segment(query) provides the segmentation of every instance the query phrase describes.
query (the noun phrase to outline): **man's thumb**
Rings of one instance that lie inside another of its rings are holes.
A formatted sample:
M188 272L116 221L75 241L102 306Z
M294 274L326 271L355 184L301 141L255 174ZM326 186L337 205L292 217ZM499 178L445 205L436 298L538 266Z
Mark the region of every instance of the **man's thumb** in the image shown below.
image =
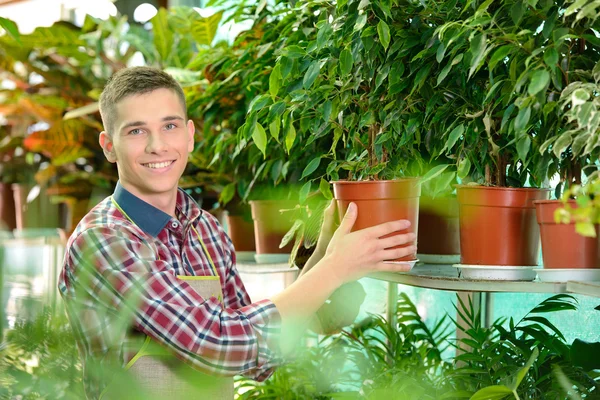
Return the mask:
M357 207L355 203L351 202L348 207L339 228L343 233L350 233L355 222L357 218Z

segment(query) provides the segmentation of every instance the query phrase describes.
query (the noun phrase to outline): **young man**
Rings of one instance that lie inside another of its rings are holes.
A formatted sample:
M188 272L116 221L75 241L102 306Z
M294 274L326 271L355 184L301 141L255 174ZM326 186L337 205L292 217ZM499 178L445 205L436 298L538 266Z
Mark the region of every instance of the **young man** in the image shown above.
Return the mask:
M194 124L187 119L185 100L181 87L166 72L146 67L136 67L117 72L107 84L100 99L100 108L105 131L100 133L100 143L108 160L117 164L119 180L114 194L97 205L80 223L69 240L59 287L73 325L84 367L86 391L89 398L133 397L134 388L118 386L119 369L128 368L136 382L153 394L174 399L194 393L194 398L232 398L232 380L226 377L243 374L258 380L265 380L281 360L281 343L278 339L299 331L336 288L374 271L384 270L395 271L406 270L407 265L383 263L415 252L415 246L391 249L396 246L414 242L414 234L383 236L408 228L408 221L397 221L350 233L358 211L352 203L337 230L325 227L319 239L317 250L296 282L269 300L252 303L236 270L235 251L230 240L215 218L200 209L194 201L177 186L194 143ZM330 206L326 220L332 222L334 209ZM178 361L185 368L174 368Z

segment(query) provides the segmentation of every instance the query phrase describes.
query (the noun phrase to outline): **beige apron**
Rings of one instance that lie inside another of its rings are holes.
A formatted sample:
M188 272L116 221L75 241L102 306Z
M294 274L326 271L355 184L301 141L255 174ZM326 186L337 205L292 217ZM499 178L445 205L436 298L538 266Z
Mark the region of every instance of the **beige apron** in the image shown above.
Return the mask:
M172 400L187 399L234 400L233 378L208 375L194 369L178 359L167 349L152 341L150 337L144 335L145 339L139 351L127 363L125 367L131 377L135 378L137 386L142 388L147 392L151 399L163 399ZM213 261L196 229L193 228L203 248L205 254L209 259L214 275L210 276L177 276L177 278L188 283L204 300L214 296L222 302L222 290L219 277L216 271ZM109 400L113 398L124 398L122 393L115 393L111 394L111 384L100 397L103 400ZM124 212L113 199L113 203L128 218ZM122 392L123 388L113 388Z

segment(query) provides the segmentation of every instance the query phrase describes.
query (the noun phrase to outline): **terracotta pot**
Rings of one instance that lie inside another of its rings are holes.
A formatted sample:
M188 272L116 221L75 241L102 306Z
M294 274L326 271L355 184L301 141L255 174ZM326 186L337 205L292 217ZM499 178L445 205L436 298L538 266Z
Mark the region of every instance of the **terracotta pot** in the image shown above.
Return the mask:
M16 214L13 191L10 184L4 183L0 183L0 229L12 230L16 228Z
M563 207L563 203L558 200L546 200L544 201L535 201L537 221L540 227L543 259L545 269L562 268L600 268L600 233L599 226L596 224L596 237L585 237L577 233L575 229L575 223L564 224L555 222L554 217L555 210ZM569 201L571 208L576 208L576 201Z
M228 232L236 251L245 251L254 252L256 248L255 240L254 227L252 220L240 215L232 215L228 214L227 217Z
M419 208L419 217L418 240L419 253L423 254L442 255L456 255L460 254L459 220L458 202L455 197L431 198L421 196Z
M548 198L550 189L519 188L506 188L475 186L457 186L460 230L461 264L473 265L538 266L540 236L535 214L534 200L544 200Z
M292 209L296 206L296 202L292 201L268 200L255 200L249 202L251 206L252 217L254 221L254 226L256 250L256 254L290 254L293 247L293 241L283 248L278 248L285 234L292 228L294 221L294 216L292 212L281 213L280 210L285 210Z
M340 218L344 215L349 204L353 201L358 207L358 216L353 231L371 227L386 222L395 220L406 219L411 222L411 226L407 230L401 231L395 234L410 232L418 233L420 184L418 178L406 178L389 181L339 181L333 182L334 196L337 202ZM416 260L416 253L415 253L392 261L403 261Z

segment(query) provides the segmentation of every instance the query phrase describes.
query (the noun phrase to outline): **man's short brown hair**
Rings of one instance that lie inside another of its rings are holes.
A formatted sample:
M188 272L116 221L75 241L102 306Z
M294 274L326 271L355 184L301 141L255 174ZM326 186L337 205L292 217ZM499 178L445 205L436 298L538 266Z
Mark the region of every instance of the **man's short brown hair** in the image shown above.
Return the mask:
M114 125L117 118L117 111L116 106L119 101L131 95L139 95L148 93L158 89L170 89L178 96L182 104L183 109L187 114L185 96L181 87L177 81L171 76L162 70L155 68L142 66L144 67L134 67L123 69L115 73L108 81L100 97L99 107L104 128L111 137L115 128Z

